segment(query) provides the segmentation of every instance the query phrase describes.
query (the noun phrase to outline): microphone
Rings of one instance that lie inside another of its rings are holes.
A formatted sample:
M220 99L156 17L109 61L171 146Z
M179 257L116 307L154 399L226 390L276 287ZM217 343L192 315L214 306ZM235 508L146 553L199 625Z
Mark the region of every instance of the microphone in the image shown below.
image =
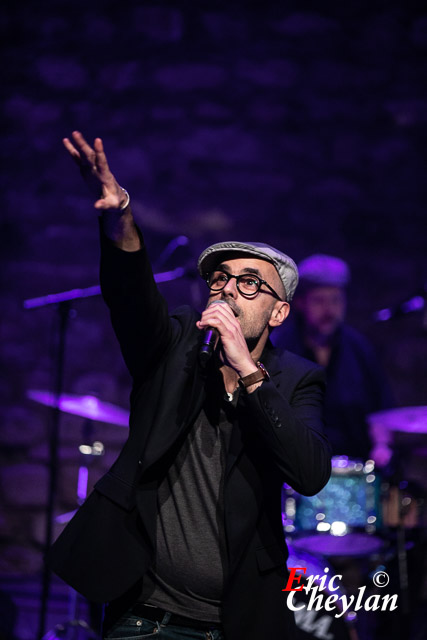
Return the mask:
M218 330L212 327L207 327L204 332L203 337L199 351L199 359L202 366L206 366L213 353L218 336ZM212 304L228 304L223 300L218 300L211 303Z

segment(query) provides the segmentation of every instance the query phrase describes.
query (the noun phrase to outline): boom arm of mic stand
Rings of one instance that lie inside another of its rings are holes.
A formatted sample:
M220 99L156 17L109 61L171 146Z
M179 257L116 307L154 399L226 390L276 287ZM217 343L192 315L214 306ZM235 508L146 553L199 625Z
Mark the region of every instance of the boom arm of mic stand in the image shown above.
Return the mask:
M25 309L30 309L47 306L51 304L57 304L63 302L77 299L97 296L101 294L101 289L99 285L91 286L91 287L75 289L30 299L24 300L23 305ZM189 269L185 267L177 267L175 269L154 274L155 283L160 283L175 280L187 275Z

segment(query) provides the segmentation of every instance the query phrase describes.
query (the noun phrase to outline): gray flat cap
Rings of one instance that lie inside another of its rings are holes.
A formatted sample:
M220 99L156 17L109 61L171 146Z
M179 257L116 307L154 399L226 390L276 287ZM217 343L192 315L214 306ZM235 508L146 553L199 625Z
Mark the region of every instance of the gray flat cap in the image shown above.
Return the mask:
M290 257L267 244L255 242L226 241L212 245L205 249L200 256L197 264L200 275L204 278L221 262L221 254L228 254L232 252L247 254L256 258L266 260L274 265L282 282L286 292L287 301L291 300L294 294L298 281L298 270L296 264Z

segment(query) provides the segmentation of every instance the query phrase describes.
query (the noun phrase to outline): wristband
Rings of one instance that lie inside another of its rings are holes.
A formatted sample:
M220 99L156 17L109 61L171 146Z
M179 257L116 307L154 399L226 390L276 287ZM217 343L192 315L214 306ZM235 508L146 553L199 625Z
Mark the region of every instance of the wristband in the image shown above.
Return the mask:
M239 386L244 389L254 384L265 380L269 380L270 377L266 369L262 363L258 361L255 365L258 367L258 371L252 373L239 379L238 382Z
M126 199L123 205L120 206L119 210L123 211L129 206L130 202L130 197L128 191L122 187L119 188L122 190L126 197Z

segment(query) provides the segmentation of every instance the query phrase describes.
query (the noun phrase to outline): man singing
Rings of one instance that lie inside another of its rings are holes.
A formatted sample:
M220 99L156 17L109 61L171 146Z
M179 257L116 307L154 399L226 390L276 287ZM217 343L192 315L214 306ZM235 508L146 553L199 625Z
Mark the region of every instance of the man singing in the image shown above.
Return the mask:
M101 214L101 286L124 357L133 379L129 436L119 456L53 546L50 559L55 572L91 601L108 603L104 624L104 638L126 639L148 637L166 639L254 640L293 637L293 614L286 608L286 545L282 529L281 491L284 481L306 496L321 491L330 476L330 451L322 429L323 372L320 368L293 354L275 350L268 338L271 331L285 321L298 279L296 264L286 255L265 244L249 242L223 242L207 248L199 257L198 268L208 287L208 301L202 315L183 305L171 315L155 284L144 241L133 220L127 192L119 186L109 168L101 139L96 138L92 148L78 131L63 144L101 197L93 204Z

